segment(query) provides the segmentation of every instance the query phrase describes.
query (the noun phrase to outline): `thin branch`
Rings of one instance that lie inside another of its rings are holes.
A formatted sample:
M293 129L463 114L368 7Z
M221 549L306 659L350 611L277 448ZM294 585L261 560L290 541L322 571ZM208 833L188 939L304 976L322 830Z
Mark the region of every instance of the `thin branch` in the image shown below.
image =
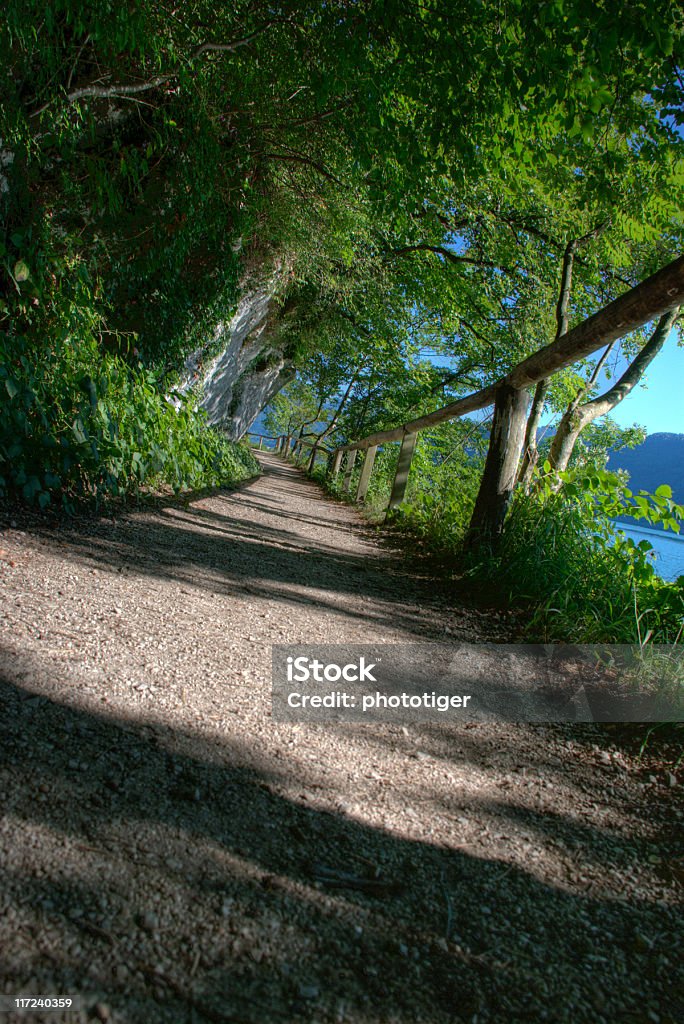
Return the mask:
M172 74L158 76L144 82L129 85L119 84L107 87L95 86L83 87L65 96L67 103L72 104L83 98L100 98L125 97L139 94L159 87L177 76ZM30 117L37 117L51 105L53 101L50 101L31 113Z
M661 350L667 338L679 315L679 309L676 308L661 316L655 329L647 342L630 364L622 376L606 393L593 399L585 404L581 409L592 413L592 419L609 411L625 398L641 379L644 373L655 357Z
M560 292L556 312L557 331L555 341L568 332L568 311L572 282L573 269L576 250L599 236L610 224L609 218L583 236L569 241L566 246L564 254Z
M615 346L616 342L612 341L606 348L597 362L588 380L586 390L589 390L595 384L599 374L608 357Z
M473 429L469 431L445 457L440 464L440 468L448 462L457 451L465 447L468 441L479 432L481 428L494 418L494 410L491 413L476 423Z
M71 86L71 82L82 53L85 48L91 39L91 35L89 33L79 48L68 76L66 89L68 90Z
M607 228L611 221L605 221L580 238L572 239L567 242L564 252L558 301L556 308L556 328L555 343L567 333L569 322L568 314L572 284L573 267L577 249L595 238ZM518 482L528 487L538 456L537 436L549 386L549 378L545 377L537 382L526 426L522 459L518 474ZM589 384L575 398L573 408L577 405L586 392ZM602 358L606 358L610 349L610 345Z
M568 332L568 312L572 281L572 275L575 251L578 244L577 240L572 240L567 243L564 254L559 295L556 311L556 321L557 327L555 341Z
M393 250L388 254L388 258L406 255L414 252L425 251L442 256L449 261L453 263L462 263L499 270L506 273L512 273L512 269L489 261L466 256L458 255L441 246L431 245L427 243L419 243L406 246Z
M321 434L317 435L312 431L305 434L300 432L300 437L311 436L315 436L317 439L315 443L317 445L332 432L351 393L357 381L362 370L366 364L362 363L357 369L351 379L331 420ZM305 426L314 421L308 421L302 426Z
M460 221L452 221L442 214L437 213L436 215L438 220L443 226L452 231L457 232L468 227L470 222L466 217Z
M206 42L200 45L192 54L191 59L195 59L207 52L233 52L239 48L250 43L255 38L283 19L272 19L259 28L240 39L225 43L216 43Z
M138 83L127 84L121 83L107 87L101 87L92 84L67 93L64 98L68 104L72 104L82 99L89 98L106 98L132 96L154 89L178 77L178 72L169 72ZM189 57L191 62L209 52L226 52L231 53L250 42L282 19L273 19L244 37L227 43L206 42L199 45ZM49 101L31 114L31 118L38 116L48 108L53 101ZM71 73L69 79L69 84L71 80Z
M266 158L278 160L294 162L309 166L314 169L323 176L340 186L344 184L322 164L300 154L290 153L280 153L270 152L265 154Z

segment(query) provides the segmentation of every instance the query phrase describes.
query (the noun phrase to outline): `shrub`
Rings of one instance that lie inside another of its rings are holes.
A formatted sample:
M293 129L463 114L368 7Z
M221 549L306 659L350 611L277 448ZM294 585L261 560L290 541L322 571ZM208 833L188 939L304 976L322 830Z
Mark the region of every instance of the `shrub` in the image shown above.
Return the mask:
M192 399L177 397L175 405L166 398L153 371L132 367L119 357L100 353L94 340L87 345L82 337L77 346L66 342L38 363L19 343L11 353L0 343L0 387L6 394L0 406L0 496L12 495L43 508L56 503L70 511L79 500L100 503L104 497L129 495L166 485L177 491L220 485L254 475L259 469L249 450L232 444L209 426Z
M635 496L617 475L604 470L580 468L555 476L548 472L548 463L531 494L516 493L497 552L479 560L470 569L473 577L494 581L504 589L512 603L524 603L533 611L529 631L537 639L588 642L644 643L648 641L674 643L681 636L684 617L684 577L671 584L656 575L652 547L645 539L638 544L620 532L615 516L628 517L679 532L684 509L673 502L670 487L662 486L652 495L642 492Z

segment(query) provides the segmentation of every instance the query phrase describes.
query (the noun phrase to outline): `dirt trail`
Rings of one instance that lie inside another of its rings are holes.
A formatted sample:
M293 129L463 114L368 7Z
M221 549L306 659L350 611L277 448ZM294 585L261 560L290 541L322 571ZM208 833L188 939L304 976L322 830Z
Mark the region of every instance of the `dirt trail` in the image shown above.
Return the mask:
M270 645L279 642L473 641L503 634L500 622L446 603L443 587L407 569L399 554L380 544L353 509L333 503L294 469L264 454L264 476L239 490L119 517L57 527L31 520L0 535L1 746L0 751L0 991L85 996L85 1009L62 1016L8 1015L7 1021L102 1020L147 1024L209 1021L410 1024L537 1022L668 1024L683 1019L677 911L681 887L681 785L664 773L653 774L606 744L599 728L519 725L331 726L277 725L270 719ZM354 886L333 886L346 871Z

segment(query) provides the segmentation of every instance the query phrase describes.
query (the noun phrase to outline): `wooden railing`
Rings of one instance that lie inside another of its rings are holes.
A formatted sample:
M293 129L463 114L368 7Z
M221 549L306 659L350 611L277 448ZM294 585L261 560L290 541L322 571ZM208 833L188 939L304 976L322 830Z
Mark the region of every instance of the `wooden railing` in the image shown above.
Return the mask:
M333 479L343 470L344 474L342 488L343 492L350 493L358 452L362 453L363 461L357 483L355 499L357 503L364 503L367 494L379 445L373 444L364 445L361 443L356 446L342 446L335 451L329 472ZM399 506L404 498L411 465L416 446L418 434L417 430L411 431L402 428L397 439L402 440L388 504L388 510ZM396 439L391 437L390 442Z
M333 479L340 473L344 456L343 490L349 493L358 451L365 452L356 490L356 502L365 501L379 444L401 441L401 446L387 510L400 505L404 498L411 464L420 431L479 409L494 405L489 448L470 530L492 536L501 530L508 502L515 486L524 438L529 396L528 390L531 386L684 303L684 259L683 255L559 337L552 343L516 365L506 376L476 392L400 426L375 433L336 448L327 462ZM299 461L304 447L310 448L309 472L322 451L331 454L316 442L296 441L290 436L277 439L275 450Z
M312 471L318 458L324 458L334 479L340 471L343 456L346 456L343 485L343 490L349 493L357 455L357 447L344 446L334 449L324 445L317 441L309 441L289 435L282 435L276 439L274 451L292 460L299 465L303 465L302 453L308 449L307 472ZM390 507L400 503L403 498L417 435L413 434L413 446L402 443L397 470L390 500ZM356 491L356 502L364 502L367 493L378 445L366 448L365 455Z
M492 405L494 409L489 449L480 492L473 517L474 523L480 513L480 499L487 508L496 506L500 498L505 504L515 484L527 417L528 388L551 375L684 303L684 256L669 264L513 368L506 376L474 393L405 424L388 430L380 431L339 447L332 458L331 473L336 477L342 467L342 456L346 454L343 489L349 491L358 450L366 453L357 486L356 501L365 501L378 445L400 440L401 447L388 507L393 509L403 501L418 434L422 430ZM493 510L493 518L501 520L500 511Z
M254 444L250 441L250 446L255 450L263 450L264 446L263 442L268 441L275 442L270 446L267 445L267 450L270 448L277 451L277 444L280 439L278 436L265 435L256 432L248 431L245 436L249 439L258 437L259 441L258 445Z
M251 445L257 450L263 450L263 440L274 441L273 445L268 449L291 459L298 465L302 465L304 460L302 458L303 453L308 449L307 471L312 472L318 458L322 458L327 462L329 457L333 450L317 440L310 441L290 435L269 436L249 432L247 437L259 437L259 446Z

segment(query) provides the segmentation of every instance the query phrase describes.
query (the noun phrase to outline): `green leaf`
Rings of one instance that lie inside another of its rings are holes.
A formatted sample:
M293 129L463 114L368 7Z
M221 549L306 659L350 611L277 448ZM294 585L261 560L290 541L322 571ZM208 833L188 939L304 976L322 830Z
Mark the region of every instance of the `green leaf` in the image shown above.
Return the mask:
M22 260L18 260L14 266L13 276L17 282L22 282L27 281L30 277L30 271L28 265Z
M80 444L86 443L88 439L82 419L78 416L72 425L72 429L76 442Z
M23 486L22 491L23 495L28 501L32 501L42 490L41 482L36 475L32 475Z

